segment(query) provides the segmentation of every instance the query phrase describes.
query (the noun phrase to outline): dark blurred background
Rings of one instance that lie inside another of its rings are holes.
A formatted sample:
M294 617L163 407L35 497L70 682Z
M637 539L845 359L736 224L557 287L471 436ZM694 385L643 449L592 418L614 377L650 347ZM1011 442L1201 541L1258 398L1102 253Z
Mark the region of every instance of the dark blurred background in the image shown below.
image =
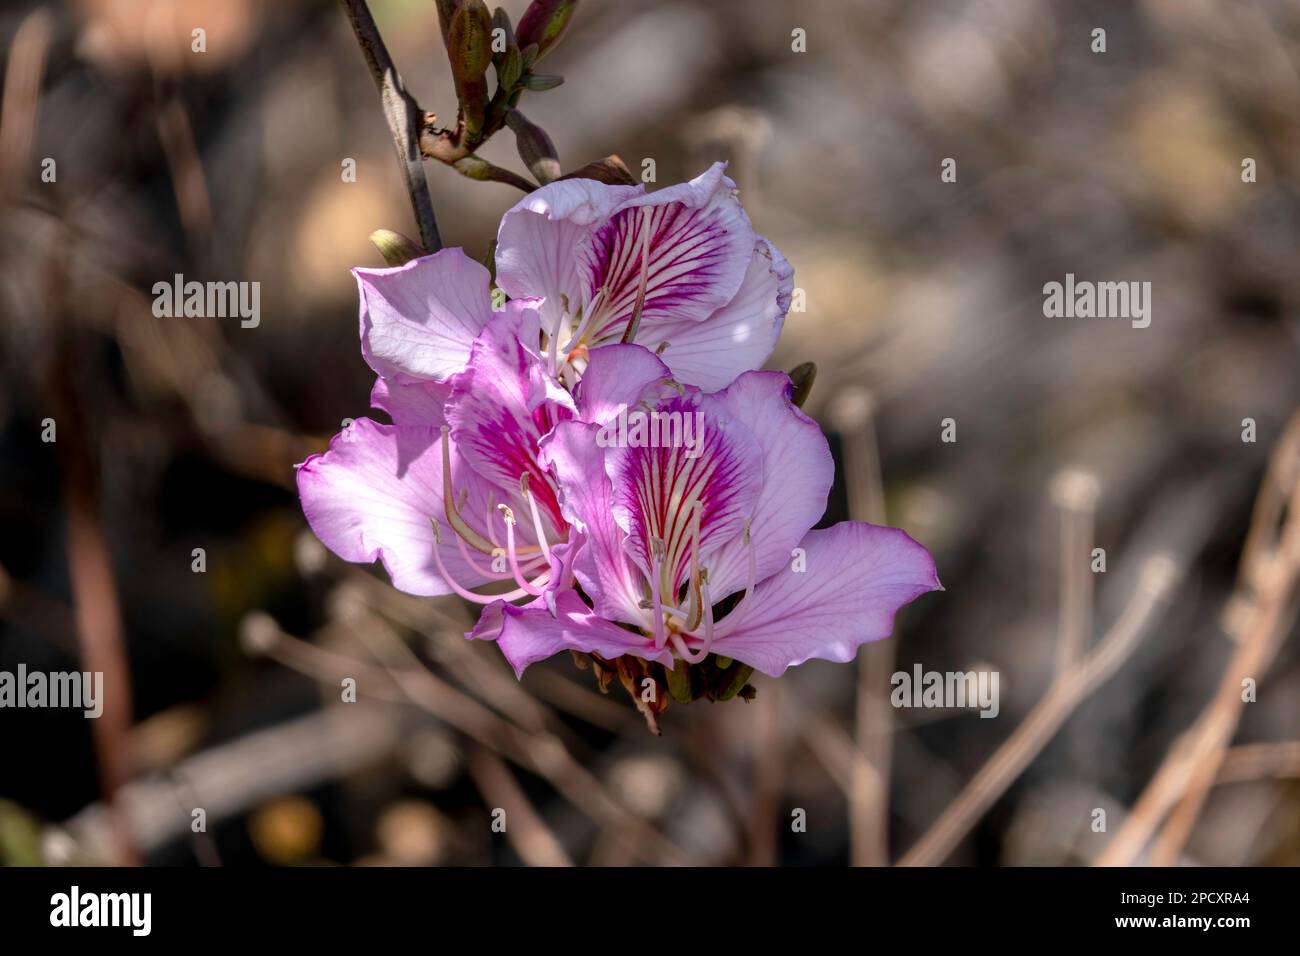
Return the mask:
M470 615L457 599L419 600L394 592L378 572L339 563L305 529L292 468L366 407L373 376L359 356L353 266L383 264L367 236L378 227L416 234L377 96L340 5L326 0L16 0L0 11L4 82L0 153L0 669L68 670L107 660L120 679L100 727L69 710L0 710L0 859L10 863L825 864L898 861L997 865L1172 861L1227 865L1300 863L1300 659L1295 646L1295 553L1268 538L1300 473L1300 441L1283 437L1300 399L1300 7L1290 2L843 2L839 0L584 0L572 30L544 65L567 82L520 104L556 141L565 170L616 152L635 173L652 157L661 186L727 158L753 220L794 265L807 310L790 314L772 367L819 363L809 410L826 427L840 467L827 521L883 514L933 550L946 591L922 597L858 666L813 662L757 685L756 701L670 707L655 738L617 685L607 697L567 657L533 667L518 686L496 650L461 639ZM432 0L372 0L374 15L414 98L449 122L456 106ZM425 163L444 242L480 258L518 190ZM889 708L888 674L923 668L1000 673L1000 714ZM1041 287L1065 277L1152 282L1152 324L1045 318ZM261 282L261 322L153 317L151 285L173 277ZM1083 655L1101 645L1122 649L1114 668L1079 678ZM493 163L522 170L508 132L482 151ZM339 680L353 676L360 700L340 703ZM1242 675L1258 683L1252 703L1235 694ZM507 809L507 833L491 830L493 808ZM1246 541L1260 486L1259 539ZM956 183L940 181L943 159L956 159ZM191 52L193 28L206 30L206 53ZM1104 547L1105 574L1081 563Z

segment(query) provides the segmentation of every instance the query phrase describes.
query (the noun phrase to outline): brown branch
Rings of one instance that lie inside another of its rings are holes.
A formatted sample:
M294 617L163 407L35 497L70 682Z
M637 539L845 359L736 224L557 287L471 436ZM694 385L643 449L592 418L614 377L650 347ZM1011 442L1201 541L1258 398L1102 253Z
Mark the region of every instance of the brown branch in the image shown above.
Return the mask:
M424 115L413 97L408 93L384 43L365 0L341 0L373 79L380 94L385 118L393 138L407 191L425 250L430 253L438 251L442 245L422 163L420 144L421 132L424 126Z
M900 866L934 866L942 863L978 820L1010 786L1051 739L1083 700L1113 675L1149 631L1182 575L1182 568L1169 556L1160 555L1147 559L1136 590L1117 622L1099 645L1057 679L1027 717L933 825L899 862Z
M1151 856L1151 865L1168 865L1176 862L1201 810L1208 791L1218 776L1242 712L1242 680L1262 678L1300 610L1300 424L1299 412L1292 419L1274 455L1256 501L1251 527L1240 563L1240 581L1229 605L1245 609L1249 623L1238 631L1240 644L1225 670L1213 699L1189 731L1174 745L1117 834L1097 860L1097 865L1115 866L1132 864L1162 825ZM1284 514L1287 522L1278 528Z
M864 759L852 763L852 784L849 791L850 821L850 861L853 866L883 866L889 864L889 786L894 728L894 712L888 701L889 680L896 663L896 640L885 640L866 645L859 652L855 723L857 747ZM852 388L840 393L832 410L837 430L841 433L845 463L844 471L850 518L882 525L885 521L882 472L874 419L874 397L864 389Z

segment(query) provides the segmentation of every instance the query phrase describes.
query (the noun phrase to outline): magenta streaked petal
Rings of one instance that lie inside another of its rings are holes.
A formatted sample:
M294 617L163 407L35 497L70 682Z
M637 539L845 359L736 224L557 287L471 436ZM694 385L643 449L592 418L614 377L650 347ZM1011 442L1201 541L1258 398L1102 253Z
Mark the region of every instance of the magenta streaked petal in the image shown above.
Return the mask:
M791 552L824 514L834 475L834 463L827 442L818 425L790 402L791 386L789 378L782 372L745 372L725 389L705 399L717 403L731 418L745 424L760 446L762 462L758 471L761 487L749 517L757 568L757 580L761 580L789 563ZM714 601L746 587L750 556L742 540L727 540L707 562Z
M636 341L653 349L659 344L654 327L659 323L683 320L701 321L733 299L739 290L753 254L756 237L735 193L735 186L723 173L725 166L720 162L692 181L627 200L608 220L597 228L579 251L578 280L594 295L596 290L605 289L590 338L596 344L619 340L634 312L644 264L647 277L646 295ZM649 231L648 258L643 239Z
M597 425L575 421L561 422L542 443L543 461L554 466L560 484L562 512L567 521L582 537L582 546L574 560L574 574L601 616L611 620L640 625L645 623L647 615L637 607L644 593L641 575L634 570L625 551L625 534L613 518L614 489L605 471L604 452L596 443Z
M577 407L581 420L601 424L616 416L621 407L632 407L642 400L657 401L668 396L671 390L664 382L672 376L668 367L650 351L641 346L632 344L613 344L593 349L589 354L588 363L577 390Z
M630 654L672 667L672 656L667 648L656 651L652 641L617 626L592 612L573 590L557 592L555 615L546 609L541 599L525 608L498 603L485 608L480 625L466 636L472 638L496 635L496 642L518 677L532 664L567 650L596 654L611 659Z
M444 522L442 465L436 429L389 426L362 417L333 439L327 453L311 456L297 468L297 484L305 516L315 535L344 560L363 563L381 561L397 589L416 595L443 595L453 591L440 575L433 558L435 539L431 518L443 520L444 540L439 553L449 572L466 588L486 582L463 558ZM483 514L487 485L457 458L453 457L454 488L468 490L468 513Z
M647 325L637 339L646 343L664 341L670 344L660 355L677 380L711 391L723 388L742 372L762 367L771 354L789 308L793 287L793 269L773 246L759 237L740 289L732 300L703 321L689 320Z
M700 553L706 555L741 535L746 518L753 513L760 487L763 461L761 447L751 430L738 420L719 413L719 406L706 396L689 394L659 403L650 414L638 409L648 430L643 444L633 447L609 447L606 453L606 471L613 484L614 519L629 534L629 552L645 570L652 568L650 539L663 540L666 550L665 596L672 604L687 576L692 548L692 521L698 505L701 515ZM602 426L609 437L622 443L622 436L611 434L616 424ZM628 446L634 441L629 413Z
M564 528L554 488L538 459L539 442L557 422L573 417L571 402L539 383L538 377L544 375L537 357L518 336L529 326L531 313L507 310L496 314L474 344L467 368L452 379L452 394L445 408L454 443L478 474L514 495L525 472L529 477L529 486L543 512L558 532Z
M791 563L759 584L736 629L728 632L726 618L720 624L726 635L714 641L713 652L739 660L770 676L779 677L787 668L815 658L844 663L852 660L861 644L890 636L895 614L900 608L927 591L941 589L933 559L926 549L900 530L857 522L844 522L827 529L810 531L800 545L806 555L806 571L793 571Z
M548 327L562 295L568 296L573 310L583 303L588 293L576 268L577 251L588 239L593 228L607 219L621 203L642 193L644 187L614 186L588 180L576 179L553 182L526 196L503 216L499 230L496 258L498 284L510 297L541 296L548 300L543 312L548 316Z
M353 270L360 290L360 321L363 356L374 371L386 378L442 381L462 368L469 356L471 344L492 315L489 291L490 276L485 266L467 257L461 249L446 249L393 268Z

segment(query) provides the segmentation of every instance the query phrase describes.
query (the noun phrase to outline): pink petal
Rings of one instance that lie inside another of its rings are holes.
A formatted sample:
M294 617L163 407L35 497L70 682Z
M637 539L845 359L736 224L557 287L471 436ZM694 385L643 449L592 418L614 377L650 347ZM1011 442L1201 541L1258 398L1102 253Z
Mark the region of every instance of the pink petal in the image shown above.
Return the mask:
M669 586L664 594L672 604L689 573L693 520L698 507L701 517L701 555L707 555L728 541L740 537L745 519L754 511L760 487L763 456L756 438L744 424L729 416L717 414L717 405L695 393L658 403L652 414L676 417L681 424L680 437L691 441L690 449L682 439L667 447L607 447L605 467L612 483L615 521L629 534L629 552L647 573L651 568L651 538L665 542ZM603 427L600 440L621 442L624 436L615 434L616 422Z
M728 387L709 398L750 430L761 449L760 488L752 510L748 514L759 582L789 563L790 553L824 514L834 475L834 464L827 442L819 426L789 401L792 387L789 378L782 372L745 372ZM732 539L707 560L714 601L745 587L749 576L749 555L742 539Z
M711 391L723 388L743 371L761 368L771 355L789 308L793 285L793 268L768 241L759 237L740 289L732 300L703 321L687 320L650 327L638 340L651 337L670 343L661 355L677 380Z
M540 599L524 609L499 602L485 609L479 624L467 637L475 638L495 634L497 643L519 678L529 665L567 650L597 654L608 659L630 654L672 666L672 656L667 648L656 651L652 640L620 628L592 612L572 589L557 593L555 616L543 607Z
M598 344L619 339L633 314L645 261L647 289L636 341L654 350L663 338L658 327L665 322L686 320L701 321L731 301L739 291L753 255L756 237L737 198L734 183L723 175L725 164L716 164L695 180L629 199L579 248L578 279L590 291L606 288L591 330L591 341ZM651 232L647 257L644 240L646 231Z
M736 630L715 640L713 649L717 654L734 658L770 676L779 677L789 667L816 658L842 663L852 660L861 644L890 636L896 611L924 592L941 589L933 559L926 549L900 530L856 522L844 522L824 530L810 531L800 546L806 554L806 570L798 574L789 565L760 583ZM719 625L726 633L726 618Z
M365 563L381 561L397 589L416 595L438 595L452 592L434 563L435 536L430 519L436 516L443 526L443 544L438 552L449 571L462 586L472 587L488 580L467 565L444 519L441 455L437 430L383 425L362 417L353 423L348 431L334 437L326 454L311 456L298 467L297 482L305 517L316 536L344 560ZM453 458L454 487L459 495L461 487L469 488L467 513L482 514L486 506L486 485L457 459Z
M414 381L407 383L377 378L370 397L371 407L387 412L394 424L438 429L445 423L444 406L451 393L450 384L428 381Z
M656 400L669 394L668 387L654 388L658 384L671 377L669 370L653 353L641 346L630 344L613 344L593 349L589 354L588 364L577 389L577 405L580 418L584 421L601 424L617 416L620 408L630 408L645 398Z
M467 257L461 249L445 249L394 268L353 270L359 285L361 304L360 319L363 356L371 367L384 378L431 379L440 382L461 369L469 356L470 346L492 315L489 288L490 276L485 266Z
M498 285L511 297L541 296L546 298L545 319L548 329L558 313L560 295L568 296L572 310L584 303L587 291L576 268L577 249L587 241L594 227L607 219L621 203L643 192L643 187L613 186L589 180L576 179L553 182L528 195L505 214L499 227L496 260Z
M642 625L648 617L638 606L642 596L641 575L633 569L624 550L626 535L615 521L613 513L614 490L604 468L604 451L596 444L597 426L575 421L561 422L542 443L542 460L554 466L562 492L561 507L567 521L583 537L583 545L574 561L574 573L599 614L607 619Z
M567 394L546 387L538 380L543 374L539 360L518 337L528 321L522 314L505 311L496 315L475 342L466 369L454 377L446 412L455 444L478 474L512 493L519 488L521 475L529 474L530 487L544 513L548 514L555 529L563 529L556 496L544 468L538 463L539 441L559 421L572 417L572 405Z

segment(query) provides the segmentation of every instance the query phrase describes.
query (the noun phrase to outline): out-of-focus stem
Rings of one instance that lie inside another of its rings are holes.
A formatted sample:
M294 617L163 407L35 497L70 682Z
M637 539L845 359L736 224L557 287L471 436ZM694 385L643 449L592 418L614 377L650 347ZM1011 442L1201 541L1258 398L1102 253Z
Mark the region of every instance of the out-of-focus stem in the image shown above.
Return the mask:
M895 642L888 640L865 645L859 655L855 721L855 739L865 761L854 761L849 795L850 815L850 860L854 866L883 866L889 863L889 781L894 727L893 712L888 703L888 686L896 659ZM868 391L854 388L840 393L832 409L835 427L841 435L850 518L882 525L885 515L880 459L874 424L874 399Z
M934 866L943 863L971 828L1018 777L1055 734L1080 703L1119 668L1154 625L1182 575L1182 567L1168 555L1151 556L1142 569L1137 588L1117 622L1095 649L1055 680L1042 699L924 835L899 861L900 866Z
M431 253L440 250L442 245L422 163L420 137L423 124L423 114L415 101L407 91L380 34L365 0L340 0L351 24L371 75L380 94L384 115L392 135L409 198L425 250Z
M1061 589L1056 669L1058 677L1074 664L1086 649L1092 626L1093 578L1089 566L1089 556L1093 542L1098 484L1093 475L1074 469L1067 469L1056 476L1052 486L1052 497L1060 512L1061 526L1060 575Z

